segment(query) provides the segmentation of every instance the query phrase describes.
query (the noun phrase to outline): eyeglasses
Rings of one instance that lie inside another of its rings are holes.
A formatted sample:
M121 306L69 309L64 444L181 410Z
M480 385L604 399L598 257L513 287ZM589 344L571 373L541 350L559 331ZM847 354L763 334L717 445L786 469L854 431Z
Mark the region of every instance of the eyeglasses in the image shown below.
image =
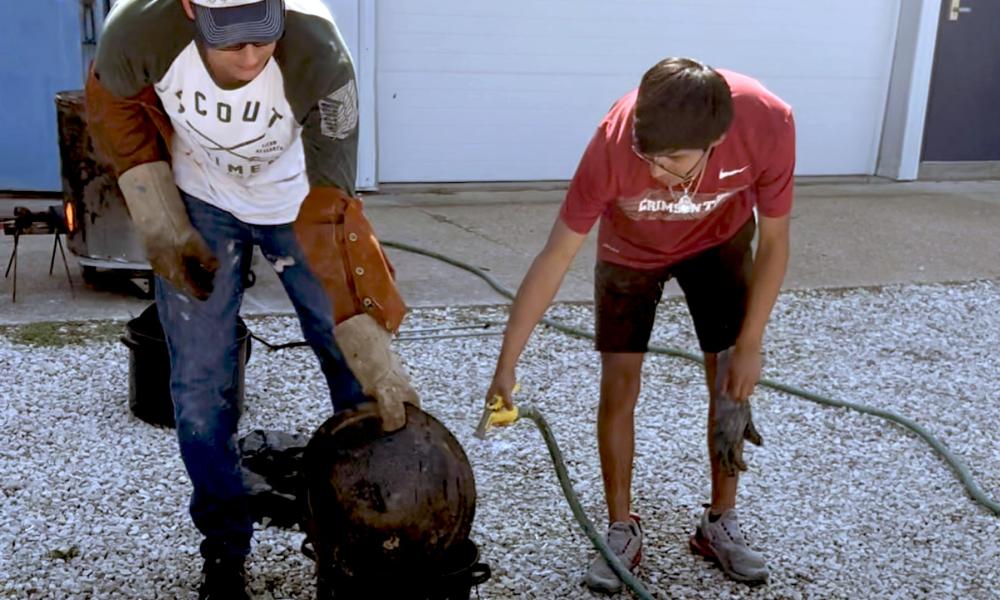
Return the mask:
M656 167L681 180L682 183L687 182L693 179L701 167L707 160L714 148L714 145L702 150L702 154L692 167L685 174L677 173L657 160L660 157L650 156L642 153L638 148L634 142L632 148L633 152L640 158L652 166Z
M250 45L254 46L255 48L259 48L267 46L275 42L242 42L244 43L233 44L233 45L217 48L216 50L227 52L234 52L239 51Z

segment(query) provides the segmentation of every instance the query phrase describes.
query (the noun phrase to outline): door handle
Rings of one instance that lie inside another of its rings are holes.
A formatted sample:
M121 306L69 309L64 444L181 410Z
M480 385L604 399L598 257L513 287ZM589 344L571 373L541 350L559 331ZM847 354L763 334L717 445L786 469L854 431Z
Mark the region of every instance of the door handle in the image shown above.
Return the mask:
M83 0L82 5L82 45L96 45L97 41L97 25L95 15L93 0Z
M973 8L969 7L965 7L961 6L961 0L951 0L950 4L949 19L951 21L957 21L961 13L971 13Z

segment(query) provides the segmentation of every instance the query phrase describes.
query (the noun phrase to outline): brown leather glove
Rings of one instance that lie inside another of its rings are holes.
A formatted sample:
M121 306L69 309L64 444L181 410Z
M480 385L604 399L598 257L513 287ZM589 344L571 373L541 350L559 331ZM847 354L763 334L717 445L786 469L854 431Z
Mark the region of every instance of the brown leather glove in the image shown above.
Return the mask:
M747 471L747 466L743 457L743 441L749 441L758 446L762 446L762 439L752 420L750 401L737 401L724 391L723 384L730 363L732 347L718 354L715 383L714 406L712 425L712 446L714 458L718 460L721 467L727 475L734 475L741 471Z
M148 259L154 271L177 288L201 300L208 299L213 289L213 278L219 263L204 240L191 224L168 163L162 160L137 165L119 175L118 182L133 222L143 239Z
M314 187L304 200L294 226L296 235L312 270L322 282L333 304L335 322L340 323L358 314L368 313L389 332L397 331L407 310L394 281L392 267L375 236L374 231L364 214L362 202L345 194L340 189L329 187Z

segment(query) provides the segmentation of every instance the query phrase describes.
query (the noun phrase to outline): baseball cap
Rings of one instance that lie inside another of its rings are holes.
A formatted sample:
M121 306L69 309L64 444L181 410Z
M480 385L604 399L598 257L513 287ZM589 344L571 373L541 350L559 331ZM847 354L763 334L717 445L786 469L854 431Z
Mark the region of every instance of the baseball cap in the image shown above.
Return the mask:
M284 32L284 0L191 0L195 13L195 22L199 37L204 44L213 48L222 48L243 43L270 43L278 40Z

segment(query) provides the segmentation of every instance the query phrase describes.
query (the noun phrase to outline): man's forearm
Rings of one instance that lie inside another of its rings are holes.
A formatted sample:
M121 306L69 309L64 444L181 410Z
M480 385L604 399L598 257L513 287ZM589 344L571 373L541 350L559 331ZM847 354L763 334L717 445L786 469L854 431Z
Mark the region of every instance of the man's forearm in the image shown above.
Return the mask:
M568 265L563 265L559 257L542 253L536 257L517 292L515 299L512 305L496 370L513 369L517 362L534 328L541 319L560 287ZM557 277L551 275L559 273Z
M749 293L748 308L737 343L738 346L752 345L757 347L761 345L765 329L785 276L789 254L789 247L787 241L773 241L760 243L755 257Z

